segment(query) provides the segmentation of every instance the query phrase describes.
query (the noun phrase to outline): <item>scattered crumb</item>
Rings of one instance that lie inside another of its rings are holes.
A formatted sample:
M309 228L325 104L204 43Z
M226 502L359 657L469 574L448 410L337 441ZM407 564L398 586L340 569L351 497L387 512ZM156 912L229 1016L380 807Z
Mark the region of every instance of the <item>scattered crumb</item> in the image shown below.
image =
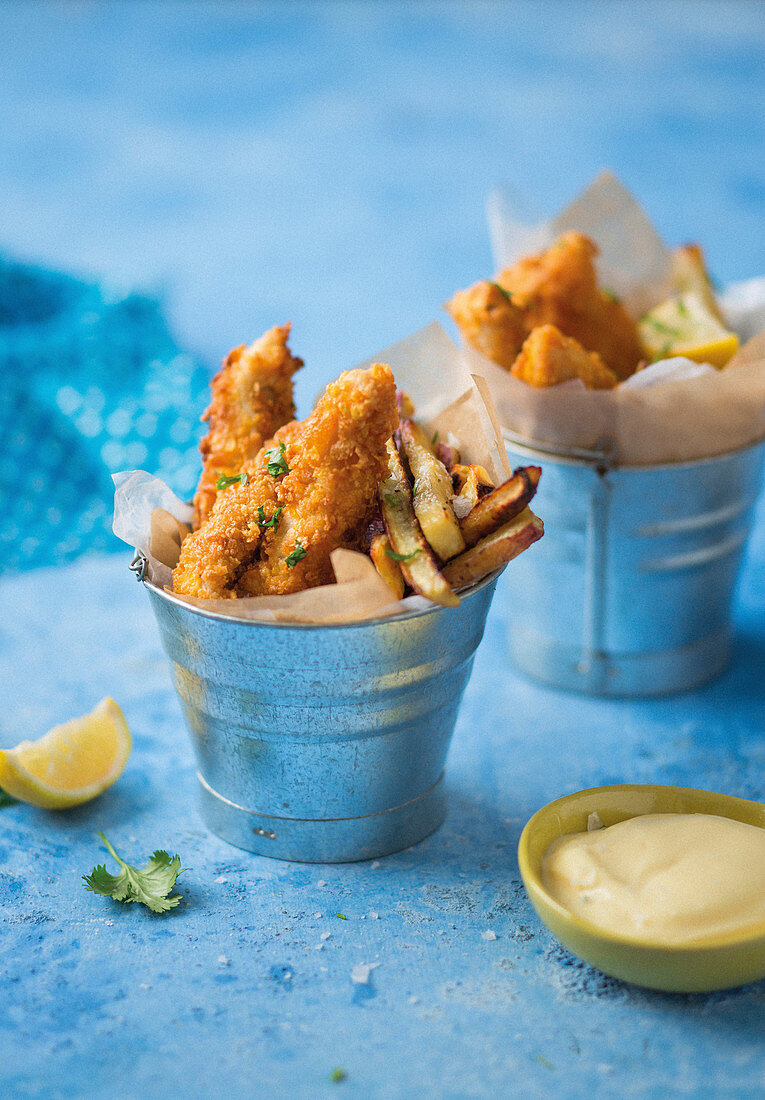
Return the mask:
M371 863L371 869L375 869L379 868L380 864L380 862L376 860Z
M378 918L378 914L376 911L372 911L368 914L370 919L375 920L379 919Z
M151 986L147 983L140 983L140 988L143 990L147 990L151 988Z
M482 939L486 941L496 941L497 937L496 933L492 930L489 929L481 933Z
M589 814L587 821L587 831L593 831L604 828L603 823L596 810L595 812Z
M315 945L314 950L319 951L323 950L324 948L324 943L320 943Z
M218 964L222 966L226 966L230 965L228 957L223 954L218 956Z
M416 1005L420 1003L420 998L413 995L408 998L408 1003L412 1005Z
M326 882L323 880L318 880L317 884L317 887L321 888L325 886L326 886Z
M315 919L319 919L322 917L322 913L321 912L317 912L313 914Z
M351 972L351 981L356 984L365 985L369 984L370 976L373 969L379 967L380 963L375 962L368 964L358 964L354 966Z
M229 879L224 875L222 875L215 879L215 883L220 884L226 883Z
M320 938L323 942L324 941L328 940L331 936L331 932L327 931L320 933Z

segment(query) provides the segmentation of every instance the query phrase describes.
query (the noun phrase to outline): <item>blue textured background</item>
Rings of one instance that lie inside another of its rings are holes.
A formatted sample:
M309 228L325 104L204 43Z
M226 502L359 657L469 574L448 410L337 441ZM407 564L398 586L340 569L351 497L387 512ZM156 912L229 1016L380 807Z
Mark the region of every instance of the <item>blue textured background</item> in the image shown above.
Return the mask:
M542 802L582 786L628 780L685 783L763 799L765 520L761 510L737 608L736 666L713 686L669 701L624 703L571 698L524 682L508 671L504 656L505 589L500 587L459 722L449 766L451 812L444 829L415 849L372 865L316 868L270 862L234 850L206 833L194 814L192 758L145 598L119 558L88 554L71 565L17 572L107 547L107 472L132 456L183 489L191 477L206 375L228 348L287 318L294 322L294 349L308 361L297 390L303 410L327 378L435 317L451 292L491 267L482 201L501 182L551 213L608 165L636 192L669 242L700 239L721 281L765 273L765 23L761 3L536 3L368 4L12 3L0 6L0 250L7 259L71 273L78 306L61 325L21 325L4 290L20 271L0 268L0 493L2 558L0 652L4 689L0 744L9 746L113 694L124 706L136 743L127 771L116 787L92 805L58 816L15 805L0 811L3 1008L0 1018L0 1075L6 1096L188 1095L249 1097L748 1096L765 1089L762 1031L765 983L708 998L648 994L604 978L571 959L538 923L520 887L514 849L523 822ZM104 857L94 832L101 827L127 857L139 860L160 844L183 855L182 903L166 920L86 894L79 877ZM355 963L380 961L367 989L349 981ZM346 1068L347 1081L328 1083L335 1065Z

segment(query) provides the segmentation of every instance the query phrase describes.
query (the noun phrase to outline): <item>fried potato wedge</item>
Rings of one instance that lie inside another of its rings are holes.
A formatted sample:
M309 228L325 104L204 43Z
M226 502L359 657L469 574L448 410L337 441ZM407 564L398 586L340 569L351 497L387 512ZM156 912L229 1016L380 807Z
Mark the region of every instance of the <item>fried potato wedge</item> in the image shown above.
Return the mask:
M433 452L431 443L424 431L417 423L405 418L400 425L400 437L414 481L412 496L414 511L427 541L443 562L462 552L466 546L452 503L453 491L452 480L446 468Z
M540 519L527 508L517 516L484 538L444 567L443 575L455 589L461 589L478 581L525 550L544 535L544 526Z
M405 583L399 563L391 556L391 544L386 533L374 535L369 550L369 555L379 574L388 585L397 601L403 598L405 589Z
M690 244L674 249L671 258L671 269L673 288L678 294L694 293L700 298L707 310L722 324L727 324L716 299L711 280L707 272L702 249L696 244Z
M382 513L391 546L404 578L414 591L437 603L448 607L457 606L460 602L441 572L415 515L409 482L394 442L390 440L387 445L389 469L389 477L378 486Z
M492 532L522 512L528 505L535 494L541 474L541 468L537 466L529 466L516 469L511 478L481 498L461 522L462 533L468 547L473 546Z
M466 465L458 464L451 469L453 487L455 492L452 502L456 515L460 520L464 519L483 497L494 490L495 486L488 473L483 466L475 464Z

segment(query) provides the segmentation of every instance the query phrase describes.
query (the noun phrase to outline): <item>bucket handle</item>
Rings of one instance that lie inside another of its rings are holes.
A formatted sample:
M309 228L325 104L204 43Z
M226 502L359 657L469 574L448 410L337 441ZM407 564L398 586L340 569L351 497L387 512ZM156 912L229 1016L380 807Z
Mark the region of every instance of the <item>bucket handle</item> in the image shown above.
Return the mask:
M129 570L136 575L136 579L140 582L144 581L148 564L148 560L143 551L136 549L134 556L129 565Z

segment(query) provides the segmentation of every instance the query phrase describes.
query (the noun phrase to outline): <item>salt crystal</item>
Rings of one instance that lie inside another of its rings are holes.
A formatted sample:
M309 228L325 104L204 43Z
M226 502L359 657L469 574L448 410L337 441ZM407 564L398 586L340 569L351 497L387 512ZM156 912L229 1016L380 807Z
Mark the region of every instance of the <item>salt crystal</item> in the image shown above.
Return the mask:
M603 829L604 827L603 823L596 810L588 815L587 824L587 831L593 831Z
M316 919L320 919L322 917L322 913L321 912L317 912L313 914Z
M410 996L408 1000L410 1005L416 1005L420 1003L420 1001L419 997L415 996Z
M351 972L351 981L356 984L365 985L369 984L370 976L373 969L379 967L380 963L375 963L366 964L358 964L354 966Z
M380 864L380 862L376 860L371 863L371 869L375 869L379 868Z
M222 875L215 879L215 883L220 884L226 883L228 880L226 876Z
M324 943L318 943L320 944L315 945L314 950L315 950L319 951L324 949Z
M218 964L222 966L229 966L229 960L224 954L218 955Z
M320 938L323 942L324 941L328 940L331 936L331 932L327 931L320 933Z
M486 941L493 941L497 940L497 934L492 930L486 930L481 934L483 939Z
M326 882L323 880L318 880L317 885L317 887L321 888L325 886L326 886Z
M378 918L378 913L375 911L371 911L369 914L370 919L375 920L379 919Z

